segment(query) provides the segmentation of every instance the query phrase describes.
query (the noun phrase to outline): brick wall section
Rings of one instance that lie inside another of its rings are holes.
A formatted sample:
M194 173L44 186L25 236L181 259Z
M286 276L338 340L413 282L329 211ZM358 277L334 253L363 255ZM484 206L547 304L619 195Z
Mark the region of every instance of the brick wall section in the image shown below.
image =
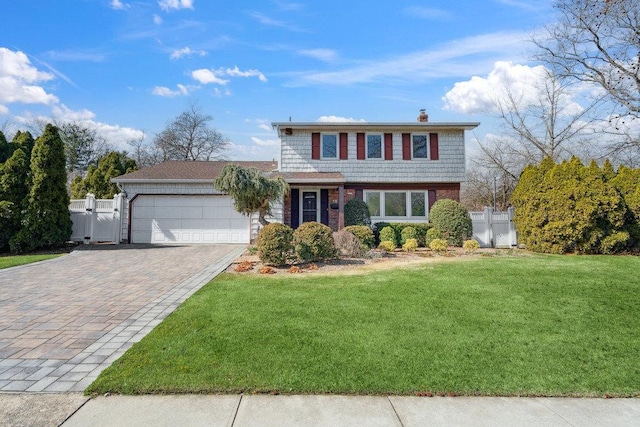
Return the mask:
M392 133L393 153L393 160L373 159L358 160L356 152L356 131L348 132L348 160L311 160L311 131L294 130L292 135L281 135L282 143L281 156L281 172L340 172L344 175L347 182L357 182L361 183L376 182L400 183L409 182L432 183L461 182L465 181L465 157L464 130L450 130L438 131L439 149L439 160L422 159L402 160L402 131Z

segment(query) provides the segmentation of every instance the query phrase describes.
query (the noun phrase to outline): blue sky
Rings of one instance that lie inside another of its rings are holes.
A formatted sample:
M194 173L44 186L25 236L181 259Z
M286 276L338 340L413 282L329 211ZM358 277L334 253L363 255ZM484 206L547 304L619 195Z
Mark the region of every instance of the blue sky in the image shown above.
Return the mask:
M212 2L201 0L19 0L3 5L0 44L0 123L9 132L39 117L80 121L98 129L117 149L126 149L126 140L144 135L150 140L173 118L195 101L215 120L211 123L232 142L228 158L246 160L279 158L278 138L270 126L271 121L315 121L329 118L374 121L415 121L420 108L426 108L431 121L481 121L474 135L478 137L495 132L493 121L480 112L493 85L502 79L528 79L535 64L530 61L531 47L528 41L532 33L554 20L550 1L490 0L365 2L286 0Z

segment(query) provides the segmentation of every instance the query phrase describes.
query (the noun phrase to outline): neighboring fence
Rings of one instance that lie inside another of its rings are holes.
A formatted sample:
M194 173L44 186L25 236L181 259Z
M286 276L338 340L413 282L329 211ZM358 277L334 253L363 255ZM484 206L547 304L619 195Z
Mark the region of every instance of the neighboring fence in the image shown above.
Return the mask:
M513 220L514 214L514 208L512 207L505 212L493 212L493 208L487 207L481 212L470 212L473 226L473 238L479 242L481 247L486 247L507 248L518 246L517 234Z
M124 204L124 198L121 194L115 195L113 199L96 199L92 194L88 194L85 199L77 200L71 200L69 209L73 223L71 241L88 243L93 242L112 242L119 244L121 239L122 227L122 215Z

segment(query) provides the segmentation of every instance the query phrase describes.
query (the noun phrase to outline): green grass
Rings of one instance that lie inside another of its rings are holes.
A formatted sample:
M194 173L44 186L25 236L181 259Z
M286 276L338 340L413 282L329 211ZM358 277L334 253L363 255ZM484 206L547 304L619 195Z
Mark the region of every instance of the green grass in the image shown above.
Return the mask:
M51 259L60 256L60 254L51 254L47 255L27 255L5 256L0 256L0 269L2 269L36 262Z
M640 257L573 256L544 256L516 257L504 256L428 264L422 267L347 276L278 275L274 276L225 274L208 284L108 369L85 391L89 393L118 392L122 393L255 392L373 394L451 393L468 395L589 396L638 396L640 385Z

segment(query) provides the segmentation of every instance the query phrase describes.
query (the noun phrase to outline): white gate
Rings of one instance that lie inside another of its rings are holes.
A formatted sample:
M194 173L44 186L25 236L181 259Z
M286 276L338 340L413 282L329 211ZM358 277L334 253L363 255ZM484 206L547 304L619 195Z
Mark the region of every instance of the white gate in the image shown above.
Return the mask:
M124 199L121 194L115 195L113 199L95 199L94 194L87 194L86 199L76 200L71 200L70 207L69 206L71 218L73 223L71 241L82 242L86 244L93 242L112 242L119 244L121 239L122 225L122 214Z
M517 246L517 233L513 222L514 212L513 206L505 212L493 212L493 208L487 207L481 212L470 212L473 228L473 238L479 242L481 247L508 247L508 248Z

